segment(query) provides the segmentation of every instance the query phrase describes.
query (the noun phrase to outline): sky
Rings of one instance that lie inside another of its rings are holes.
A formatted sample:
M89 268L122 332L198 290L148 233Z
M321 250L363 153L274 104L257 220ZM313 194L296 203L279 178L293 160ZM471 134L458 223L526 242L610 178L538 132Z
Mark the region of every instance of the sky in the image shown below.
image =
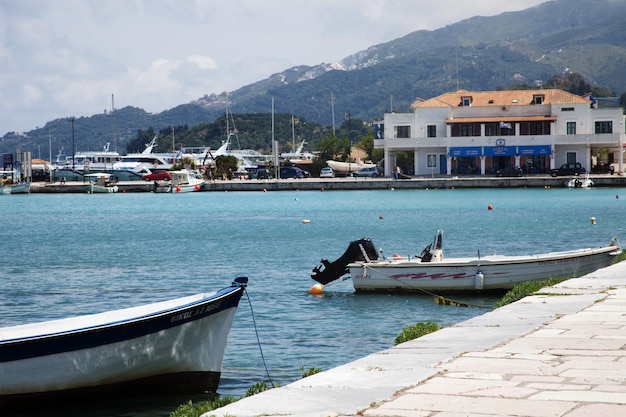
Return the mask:
M434 30L473 16L493 16L504 12L521 10L540 4L546 0L196 0L0 0L0 137L7 132L27 132L57 118L90 116L117 108L136 106L154 114L208 95L232 91L294 66L333 63L371 46L391 41L417 30Z

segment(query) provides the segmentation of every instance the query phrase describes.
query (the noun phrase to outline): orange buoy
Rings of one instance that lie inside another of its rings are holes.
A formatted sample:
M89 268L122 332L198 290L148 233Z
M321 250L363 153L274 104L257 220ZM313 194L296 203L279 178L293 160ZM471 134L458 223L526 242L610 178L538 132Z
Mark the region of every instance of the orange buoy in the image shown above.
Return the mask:
M313 295L321 295L323 292L324 287L323 285L318 283L319 284L315 284L310 288L309 293Z
M492 205L488 205L488 210L492 210L493 209Z
M176 192L180 192L181 191L181 187L179 186L176 187Z
M195 186L195 190L198 191L200 190L200 187L197 183Z

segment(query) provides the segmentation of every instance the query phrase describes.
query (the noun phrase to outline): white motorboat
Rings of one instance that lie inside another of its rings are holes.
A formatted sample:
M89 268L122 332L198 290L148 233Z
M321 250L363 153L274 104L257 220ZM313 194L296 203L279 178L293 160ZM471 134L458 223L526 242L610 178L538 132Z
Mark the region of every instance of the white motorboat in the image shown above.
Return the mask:
M589 188L593 186L593 180L590 179L589 173L586 173L584 177L582 179L577 175L572 178L568 181L567 187L570 188Z
M248 279L243 277L235 279L231 286L214 292L198 294L136 307L51 321L0 328L0 409L26 406L46 401L74 399L78 401L107 392L127 397L148 392L152 395L161 392L215 392L218 385L229 332L241 297Z
M512 256L494 255L463 258L445 258L442 245L443 231L439 230L432 244L428 245L418 257L404 257L395 255L390 258L379 258L373 245L369 239L353 242L342 258L332 263L322 259L324 269L318 267L313 270L312 278L323 284L330 282L349 272L355 291L396 292L431 292L493 290L509 290L516 284L529 281L538 281L554 278L568 278L584 275L611 264L615 256L621 253L621 247L617 238L613 238L608 246L538 254Z
M10 194L29 194L30 192L31 186L31 182L24 182L20 183L17 183L10 186Z
M202 186L205 182L200 172L196 171L189 170L183 169L184 170L173 171L169 171L172 177L171 192L176 193L192 192L201 190Z
M92 194L97 193L113 193L118 192L118 187L116 183L117 182L112 179L112 175L108 173L95 173L91 174L85 174L84 177L90 182L86 187L88 193Z
M358 171L364 168L369 168L376 167L376 164L372 163L367 163L359 161L355 162L343 162L331 160L327 160L327 165L335 172L341 174L345 174L349 175L350 174Z

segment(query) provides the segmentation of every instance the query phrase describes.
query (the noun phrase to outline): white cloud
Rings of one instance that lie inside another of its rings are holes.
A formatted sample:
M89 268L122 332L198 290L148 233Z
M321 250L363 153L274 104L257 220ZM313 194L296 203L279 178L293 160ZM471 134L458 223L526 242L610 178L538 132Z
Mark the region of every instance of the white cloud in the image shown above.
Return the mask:
M475 15L495 15L504 11L519 10L541 3L543 0L477 0L470 2L455 0L422 1L408 0L262 0L110 0L106 1L78 0L4 0L0 5L0 132L30 130L54 118L100 114L115 93L117 108L132 104L151 112L158 112L195 99L205 94L233 90L293 66L335 62L370 46L389 41L420 29L432 30Z

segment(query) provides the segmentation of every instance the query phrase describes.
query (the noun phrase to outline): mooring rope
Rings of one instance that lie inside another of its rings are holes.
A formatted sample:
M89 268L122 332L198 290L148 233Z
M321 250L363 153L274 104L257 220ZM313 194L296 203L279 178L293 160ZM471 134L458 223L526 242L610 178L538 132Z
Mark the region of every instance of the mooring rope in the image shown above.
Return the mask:
M434 303L441 305L446 305L463 307L488 308L492 308L487 306L482 305L478 305L456 301L442 296L415 285L412 285L411 283L393 279L391 276L378 269L363 264L363 268L366 269L368 268L396 282L402 283L404 285L428 295L435 297Z
M266 361L263 352L258 331L256 323L255 317L250 298L247 291L244 286L244 292L248 301L251 312L251 315L256 336L261 356L265 371L269 380L271 387L273 388L275 387L267 367Z

